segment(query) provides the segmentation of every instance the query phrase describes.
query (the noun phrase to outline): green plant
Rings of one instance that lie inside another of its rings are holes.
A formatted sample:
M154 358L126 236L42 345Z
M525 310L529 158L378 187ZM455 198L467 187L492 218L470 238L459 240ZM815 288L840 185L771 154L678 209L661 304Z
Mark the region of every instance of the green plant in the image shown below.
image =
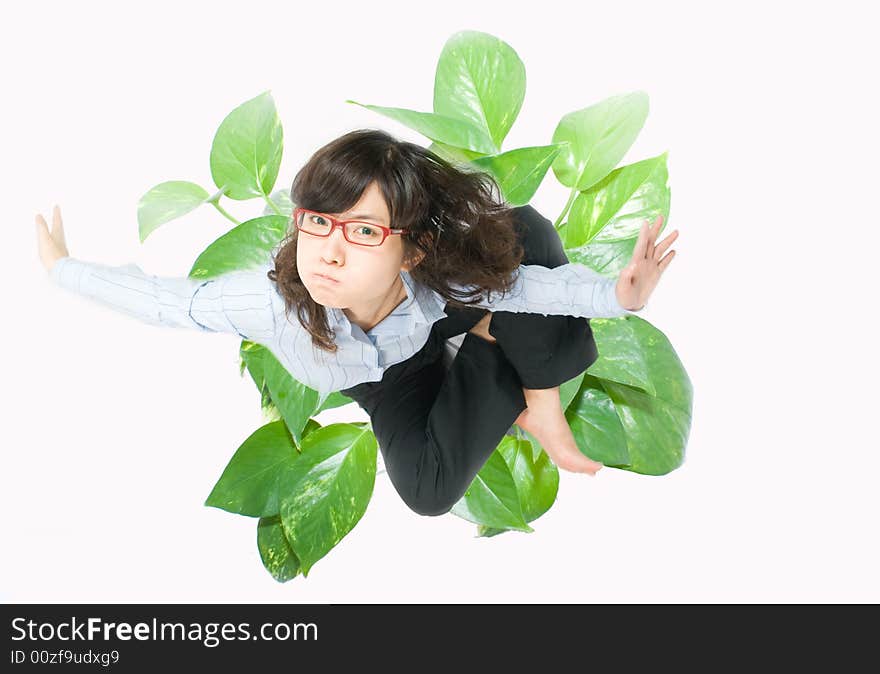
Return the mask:
M641 223L662 214L668 223L667 154L616 168L648 117L647 95L638 92L617 96L562 117L549 144L502 151L501 146L521 108L525 93L525 68L513 49L498 38L472 30L455 33L443 48L435 73L434 112L364 105L423 134L432 141L430 149L453 162L475 166L492 174L509 204L528 204L550 168L571 195L555 222L570 260L615 277L631 256ZM268 349L245 339L240 346L241 374L247 370L258 389L266 424L256 430L235 452L204 504L258 519L257 544L265 567L280 583L304 575L358 523L371 497L376 474L377 442L367 422L337 423L322 427L313 417L322 411L350 403L351 399L336 391L321 401L317 392L292 378ZM682 464L691 419L692 389L688 376L665 335L638 316L590 320L601 356L590 369L561 386L562 405L579 446L605 465L648 475L664 475ZM273 191L282 155L283 130L268 90L236 108L223 120L214 138L209 158L215 194L189 181L168 181L151 188L138 203L138 220L141 242L159 226L209 203L236 225L199 254L188 276L206 278L264 263L285 234L293 207L286 190ZM511 530L534 531L529 524L553 506L560 475L536 438L519 430L517 436L505 436L452 512L476 524L478 536L491 536ZM266 203L261 216L240 223L219 204L221 196L236 200L262 199Z

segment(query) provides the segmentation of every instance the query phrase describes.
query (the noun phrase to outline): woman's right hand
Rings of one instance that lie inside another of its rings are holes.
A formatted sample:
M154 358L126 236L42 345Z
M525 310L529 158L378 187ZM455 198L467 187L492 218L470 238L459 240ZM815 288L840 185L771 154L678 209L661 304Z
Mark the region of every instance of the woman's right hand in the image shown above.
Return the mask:
M58 259L69 256L64 235L60 210L59 206L55 205L53 212L53 226L50 233L47 223L41 214L36 214L36 224L39 256L48 273Z

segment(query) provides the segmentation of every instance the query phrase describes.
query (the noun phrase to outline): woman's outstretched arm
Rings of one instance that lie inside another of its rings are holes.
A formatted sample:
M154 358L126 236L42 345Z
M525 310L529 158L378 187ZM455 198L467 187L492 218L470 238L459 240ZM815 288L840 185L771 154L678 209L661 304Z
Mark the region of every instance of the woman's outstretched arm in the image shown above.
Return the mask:
M266 275L269 267L228 272L211 279L193 279L186 277L161 277L148 274L134 264L114 266L84 261L70 256L65 241L59 210L56 205L53 230L51 234L41 216L37 216L37 229L41 260L48 271L51 280L62 287L147 323L155 325L197 329L202 331L235 333L243 338L263 344L269 343L275 335L276 308L273 303L274 287Z
M68 257L60 258L53 266L48 276L58 285L149 324L161 326L196 329L201 331L235 333L245 339L264 344L270 342L275 332L275 313L272 301L273 289L267 275L267 269L232 271L210 279L193 279L186 277L164 277L148 274L136 265L111 266Z
M591 318L609 318L632 314L645 308L648 299L659 281L661 275L673 258L675 250L664 256L662 255L677 237L677 230L658 244L654 244L663 220L658 218L654 227L643 226L630 261L616 278L604 276L579 263L568 263L552 268L528 264L520 265L511 291L506 294L486 298L476 306L496 311L535 313Z
M606 277L579 263L568 263L554 268L549 268L538 265L520 265L511 291L503 295L494 292L486 299L475 306L497 311L532 313L592 318L610 318L636 313L622 306L616 295L617 278Z

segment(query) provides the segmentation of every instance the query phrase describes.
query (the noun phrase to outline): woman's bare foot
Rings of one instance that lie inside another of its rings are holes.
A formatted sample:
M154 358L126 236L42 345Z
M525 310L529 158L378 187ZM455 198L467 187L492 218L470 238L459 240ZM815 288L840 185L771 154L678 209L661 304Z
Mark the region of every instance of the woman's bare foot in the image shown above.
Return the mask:
M594 476L604 465L585 456L578 447L563 412L559 396L559 386L551 389L523 389L528 407L516 419L515 424L532 434L538 440L553 462L558 467L571 472L582 472Z
M562 410L558 386L547 389L523 389L527 406L514 423L532 434L540 443L557 467L573 472L582 472L594 476L603 466L602 462L597 462L584 455L578 447ZM497 341L490 335L488 330L493 313L488 312L475 326L468 331L492 343Z

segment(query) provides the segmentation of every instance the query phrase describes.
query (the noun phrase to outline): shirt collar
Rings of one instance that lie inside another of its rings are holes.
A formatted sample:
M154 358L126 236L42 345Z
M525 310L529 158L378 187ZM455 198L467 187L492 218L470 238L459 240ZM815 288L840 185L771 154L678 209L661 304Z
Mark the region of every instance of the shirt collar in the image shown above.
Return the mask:
M442 297L417 283L411 276L409 272L401 270L400 275L406 294L406 299L397 306L386 319L395 316L401 318L404 322L402 331L399 321L388 321L384 320L370 330L370 334L413 334L419 325L428 325L432 324L444 316L445 302ZM327 313L328 323L332 329L337 328L351 336L353 327L342 309L327 307Z

